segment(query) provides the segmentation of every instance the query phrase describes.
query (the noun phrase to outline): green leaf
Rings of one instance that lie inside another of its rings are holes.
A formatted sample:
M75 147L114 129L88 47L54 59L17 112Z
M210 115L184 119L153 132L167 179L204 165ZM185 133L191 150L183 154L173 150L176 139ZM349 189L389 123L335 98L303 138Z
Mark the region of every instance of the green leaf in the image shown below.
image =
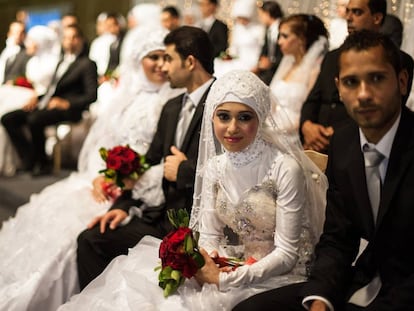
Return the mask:
M187 254L192 254L194 251L194 247L193 240L191 236L192 235L187 235L184 240L184 249Z
M104 148L102 146L99 150L100 155L103 160L106 161L108 155L108 151Z
M182 275L181 271L175 270L174 269L171 273L171 278L175 280L175 281L179 283L181 279Z

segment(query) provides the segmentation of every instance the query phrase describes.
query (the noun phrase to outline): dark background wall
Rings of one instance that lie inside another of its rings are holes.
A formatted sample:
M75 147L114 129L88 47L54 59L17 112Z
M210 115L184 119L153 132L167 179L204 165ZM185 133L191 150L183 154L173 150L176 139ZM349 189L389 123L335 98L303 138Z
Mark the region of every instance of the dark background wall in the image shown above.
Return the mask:
M117 12L122 13L125 17L131 6L132 0L72 0L68 1L50 0L0 0L0 48L3 49L9 23L15 19L16 12L21 9L36 9L40 7L52 7L59 6L74 13L79 17L81 26L88 39L91 40L95 37L95 22L96 18L100 12L105 11Z

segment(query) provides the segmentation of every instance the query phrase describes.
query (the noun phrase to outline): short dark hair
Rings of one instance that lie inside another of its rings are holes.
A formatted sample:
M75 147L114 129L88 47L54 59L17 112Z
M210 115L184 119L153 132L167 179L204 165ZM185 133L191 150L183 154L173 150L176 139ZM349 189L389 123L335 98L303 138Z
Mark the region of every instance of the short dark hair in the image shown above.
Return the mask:
M351 50L364 51L376 47L381 46L383 49L384 56L387 62L391 64L398 75L402 69L401 60L401 56L399 48L395 45L389 37L381 33L367 30L363 30L359 31L355 31L348 35L344 42L339 48L338 67L340 69L340 57L342 54Z
M266 12L271 16L269 17L275 18L273 19L281 18L284 16L283 12L280 6L277 2L273 1L264 1L260 7L260 9Z
M377 13L381 13L383 16L383 20L382 18L381 24L383 24L387 13L387 4L386 0L369 0L368 2L368 6L370 10L371 14Z
M165 37L164 42L165 45L175 45L175 49L180 56L183 60L191 55L197 59L208 73L213 74L214 70L214 63L213 46L209 38L207 33L201 29L197 27L189 26L182 26L172 31Z
M172 17L179 18L180 18L180 13L178 9L174 6L167 6L163 8L162 11L163 12L169 13Z
M296 15L291 15L283 19L280 23L279 27L284 24L289 24L292 32L296 35L305 39L306 43L306 50L321 36L328 37L328 32L324 24L321 19L314 15L304 14L294 14Z

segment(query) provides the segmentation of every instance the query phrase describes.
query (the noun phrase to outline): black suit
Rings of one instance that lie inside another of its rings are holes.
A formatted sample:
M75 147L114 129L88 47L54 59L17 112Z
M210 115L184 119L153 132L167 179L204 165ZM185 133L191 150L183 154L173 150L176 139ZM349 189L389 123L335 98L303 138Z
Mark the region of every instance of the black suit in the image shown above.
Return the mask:
M337 77L339 72L338 63L339 53L339 49L336 49L327 53L321 65L321 69L318 77L314 85L302 107L300 121L300 125L299 129L301 129L304 122L308 120L324 126L332 126L335 130L342 125L349 122L350 118L346 111L344 104L340 101L338 91L335 84L335 77ZM412 85L414 63L412 58L406 53L401 50L401 59L403 68L407 69L409 75L408 90L410 90ZM409 93L403 97L403 103L405 104L408 98Z
M280 63L283 56L283 55L277 42L269 42L269 37L266 33L265 37L264 44L262 48L260 56L263 57L267 57L270 59L271 63L271 67L268 69L259 71L258 75L261 80L266 84L269 85ZM269 55L269 50L273 50L273 55ZM273 45L273 49L268 48L271 45Z
M414 251L412 244L414 237L414 113L404 107L399 126L392 146L386 176L383 184L377 222L375 227L367 189L364 164L364 157L361 150L358 127L353 122L335 132L331 141L326 174L329 180L329 188L327 194L327 206L324 232L315 250L316 259L307 283L287 287L280 290L274 290L255 297L246 303L262 303L277 310L302 310L300 304L303 297L315 295L328 299L334 306L335 310L355 310L355 306L346 303L354 292L368 283L377 272L380 276L383 285L378 297L365 310L385 311L412 310L414 303ZM369 242L367 247L358 259L354 267L351 265L357 255L361 237ZM287 303L287 308L276 308L275 301ZM248 310L241 308L237 310Z
M26 50L23 46L20 51L14 56L13 60L10 60L6 61L5 65L4 76L3 82L6 83L5 82L13 80L18 77L22 76L26 76L26 65L30 57L26 52Z
M221 52L225 52L227 50L228 46L228 29L227 25L222 22L221 21L216 19L212 25L208 33L210 39L213 45L214 50L213 54L215 58L219 56Z
M95 101L97 97L97 71L95 63L88 58L86 54L82 54L77 57L58 81L52 96L66 99L70 104L69 109L65 110L53 109L49 110L45 109L38 109L31 112L20 110L13 111L7 114L2 117L2 122L25 166L29 167L36 163L45 164L47 161L44 147L45 141L44 127L66 121L78 122L82 117L82 112L88 109L89 104ZM31 140L25 134L25 128L29 128L31 135Z
M154 207L148 207L142 218L135 217L125 226L119 227L115 230L107 229L104 234L99 233L99 226L83 231L78 238L78 249L77 253L78 269L81 289L85 286L102 272L112 259L121 254L127 254L129 248L134 247L146 234L161 238L167 234L172 228L167 217L166 210L185 208L190 212L191 209L200 131L204 104L208 91L206 91L197 107L184 139L181 150L188 158L180 164L176 182L171 182L163 178L162 183L166 202L162 206ZM146 156L148 162L153 165L159 164L163 158L171 154L170 148L174 143L176 130L183 99L183 94L167 102L164 107L159 120L157 130ZM140 206L142 202L131 198L130 192L126 192L114 203L111 209L123 209L128 213L131 206Z

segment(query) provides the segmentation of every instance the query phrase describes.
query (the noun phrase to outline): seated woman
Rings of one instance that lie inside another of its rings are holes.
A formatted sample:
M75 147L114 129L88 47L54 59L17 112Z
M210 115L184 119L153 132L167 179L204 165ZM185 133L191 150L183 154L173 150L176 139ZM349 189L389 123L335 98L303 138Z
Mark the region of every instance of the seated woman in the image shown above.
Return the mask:
M106 211L110 204L108 195L103 191L102 184L103 180L102 176L97 177L92 184L93 179L104 166L104 161L100 158L99 149L129 144L131 148L142 154L146 152L154 134L160 113L165 102L178 92L172 92L161 69L163 62L164 50L163 39L166 31L150 28L135 33L135 67L129 68L135 73L119 87L117 98L104 114L98 118L92 127L84 144L79 161L79 171L73 173L67 178L49 186L40 193L32 196L30 202L18 208L16 217L4 222L0 234L0 251L2 255L0 261L0 310L54 310L78 290L76 259L76 237L93 217ZM162 189L153 189L147 194L158 196Z
M190 225L200 232L199 245L204 248L205 266L199 270L194 279L187 280L178 290L178 294L164 298L162 289L158 287L158 276L154 269L158 262L158 248L161 240L147 236L125 256L117 256L102 274L58 310L78 310L82 308L90 310L132 310L136 309L163 310L229 310L240 301L258 292L306 279L307 267L310 263L314 244L318 240L324 217L324 201L327 179L296 145L289 144L283 135L277 135L277 127L270 114L271 104L269 88L254 74L246 71L233 71L218 79L213 85L206 102L201 135L194 201ZM253 257L258 261L253 264L231 269L219 269L209 255ZM240 245L229 246L223 230L227 226L238 235Z
M314 15L298 14L283 18L279 26L279 36L278 43L283 54L281 62L270 84L270 89L276 97L278 101L278 105L273 113L279 127L287 132L291 135L295 141L298 134L299 123L301 108L309 92L312 88L319 73L321 62L328 48L328 33L322 21ZM288 122L284 124L278 120L278 109L285 110L289 118Z
M9 112L32 104L37 102L39 96L44 95L50 83L57 64L59 59L59 54L55 52L54 48L58 38L55 32L48 27L39 25L31 28L28 33L25 41L26 51L31 57L26 66L26 72L25 77L17 77L13 85L9 84L0 86L0 117ZM0 124L0 174L9 176L14 174L18 165L18 158L16 153L3 126Z

